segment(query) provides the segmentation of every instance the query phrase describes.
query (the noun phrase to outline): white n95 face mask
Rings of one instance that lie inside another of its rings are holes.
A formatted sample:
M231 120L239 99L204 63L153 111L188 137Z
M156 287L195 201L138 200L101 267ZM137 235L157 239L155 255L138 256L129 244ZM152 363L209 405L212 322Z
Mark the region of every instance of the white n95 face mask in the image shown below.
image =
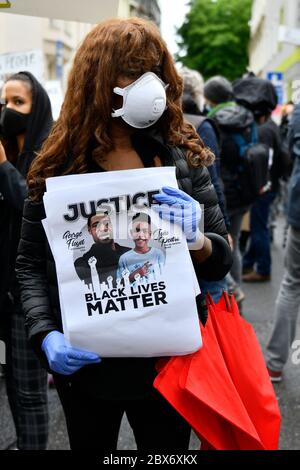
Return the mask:
M122 117L123 120L132 127L141 129L149 127L159 120L166 108L166 91L167 86L157 75L152 72L148 72L144 74L131 84L124 88L114 87L113 92L123 97L123 104L122 108L113 111L111 115L114 117Z

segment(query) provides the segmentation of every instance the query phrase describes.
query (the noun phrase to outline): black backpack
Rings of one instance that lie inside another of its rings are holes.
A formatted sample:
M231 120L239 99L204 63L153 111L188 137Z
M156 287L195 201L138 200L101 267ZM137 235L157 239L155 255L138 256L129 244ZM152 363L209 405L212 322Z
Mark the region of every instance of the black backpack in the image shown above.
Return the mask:
M233 132L231 135L239 150L239 154L240 158L237 166L238 180L237 184L242 202L247 205L253 203L258 196L270 189L270 152L268 146L261 143L257 143L256 130L255 124L253 123L250 130L248 130L248 139L242 132Z
M264 144L257 143L256 128L254 123L242 132L235 131L227 132L232 138L238 147L240 158L237 165L237 170L238 176L237 183L240 196L242 203L246 205L252 204L260 194L269 188L269 181L270 177L269 170L269 160L270 156L268 147ZM222 140L222 133L224 135L222 128L215 120L200 116L185 114L185 118L198 130L201 125L204 121L208 120L213 127L217 137L219 146L221 146Z

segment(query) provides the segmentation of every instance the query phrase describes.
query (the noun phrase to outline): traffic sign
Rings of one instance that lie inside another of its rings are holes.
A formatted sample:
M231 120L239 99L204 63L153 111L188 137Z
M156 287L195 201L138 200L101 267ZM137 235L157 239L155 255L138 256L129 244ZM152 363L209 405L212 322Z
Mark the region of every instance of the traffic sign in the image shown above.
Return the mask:
M282 105L283 103L283 74L284 73L275 71L273 72L271 71L267 73L267 79L272 82L276 90L278 101L278 105Z

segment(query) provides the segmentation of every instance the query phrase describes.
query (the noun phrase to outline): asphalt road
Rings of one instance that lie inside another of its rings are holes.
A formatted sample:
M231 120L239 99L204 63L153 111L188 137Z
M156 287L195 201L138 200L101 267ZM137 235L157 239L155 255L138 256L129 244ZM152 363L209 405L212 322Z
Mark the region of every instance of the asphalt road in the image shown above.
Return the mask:
M281 244L282 225L279 223L279 228L275 234L275 240L272 251L273 263L272 279L270 283L243 285L246 296L243 309L244 316L254 327L263 350L268 339L274 314L274 305L283 272L283 252ZM289 360L284 371L284 379L282 383L275 385L275 389L282 415L282 422L280 444L280 450L300 450L300 365L296 366ZM63 412L55 390L49 390L50 430L49 449L69 449ZM0 378L0 451L14 445L15 439L14 429L5 392L4 380ZM136 448L132 432L125 418L123 420L118 445L119 449L131 450ZM196 437L192 435L190 449L199 449L199 442ZM298 323L297 339L300 339L300 317Z

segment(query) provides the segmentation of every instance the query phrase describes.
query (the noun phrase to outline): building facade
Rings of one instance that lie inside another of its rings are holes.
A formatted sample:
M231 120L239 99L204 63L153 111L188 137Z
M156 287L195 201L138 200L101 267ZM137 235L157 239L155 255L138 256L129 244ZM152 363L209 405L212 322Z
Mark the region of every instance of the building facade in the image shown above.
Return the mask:
M18 9L16 1L15 12L0 10L0 86L6 76L20 69L29 69L34 60L33 71L38 74L38 78L44 82L56 80L60 82L63 89L66 85L67 78L73 58L79 44L91 29L94 23L98 22L108 17L117 17L142 16L160 24L160 10L157 0L115 0L108 5L104 2L97 0L92 0L94 5L100 5L97 9L97 16L88 16L81 0L70 0L73 8L68 11L61 9L62 20L54 17L59 14L60 0L55 7L56 0L52 1L53 9L49 9L50 2L37 2L37 0L28 0L22 10ZM76 19L82 16L85 20L90 18L90 23L73 21L69 21L65 18ZM26 16L26 13L33 13L33 7L38 4L39 8L36 13L39 16ZM42 5L48 6L44 11ZM47 13L49 17L40 16Z
M258 75L265 78L269 72L278 72L283 74L284 97L284 101L292 99L294 89L299 85L300 73L300 0L254 0L252 6L251 31L251 38L249 50L250 60L249 65L249 69Z
M159 27L161 22L161 13L159 4L157 0L130 0L130 9L129 16L136 16L151 20Z

